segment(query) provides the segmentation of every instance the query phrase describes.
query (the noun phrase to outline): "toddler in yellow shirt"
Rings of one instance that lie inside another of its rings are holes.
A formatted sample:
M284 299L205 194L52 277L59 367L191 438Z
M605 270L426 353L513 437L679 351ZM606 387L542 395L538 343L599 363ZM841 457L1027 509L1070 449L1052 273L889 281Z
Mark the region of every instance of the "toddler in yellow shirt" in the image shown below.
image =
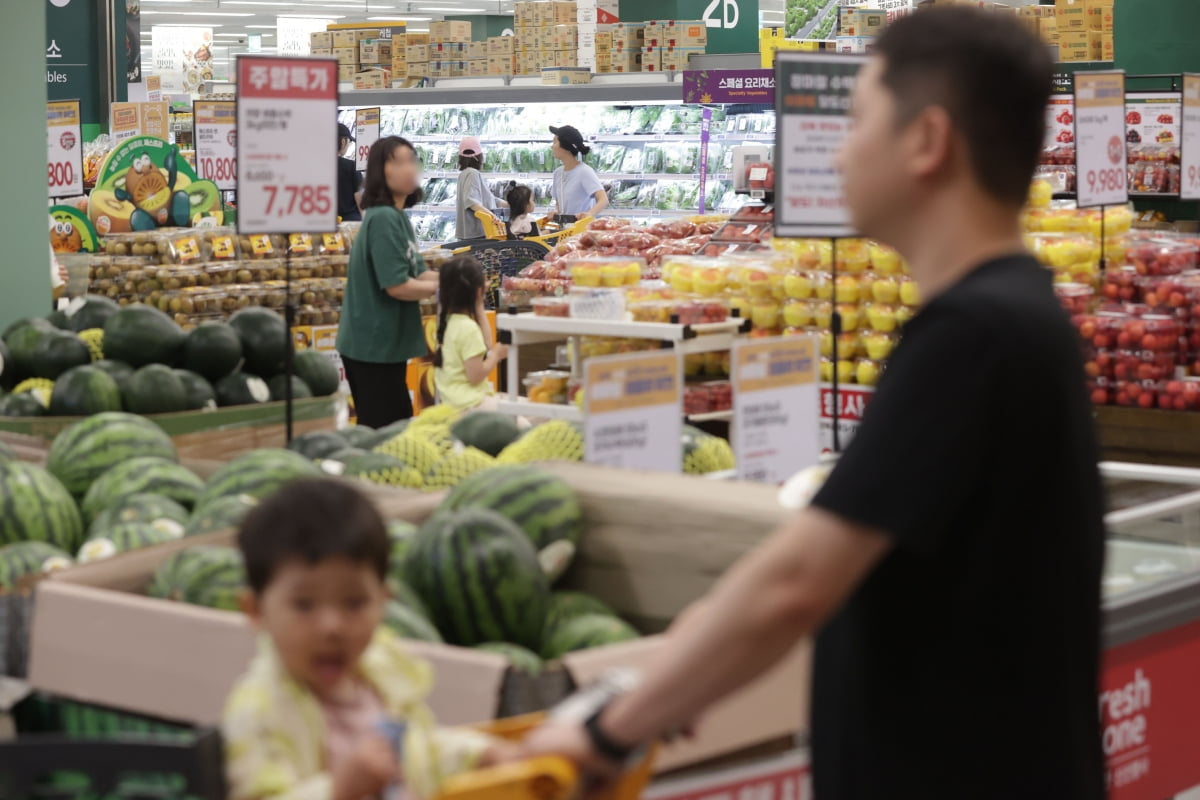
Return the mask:
M492 387L487 378L498 364L507 357L507 345L491 343L485 331L490 331L484 305L485 277L480 263L471 256L458 256L443 264L439 271L437 349L434 354L435 386L439 402L461 411L493 408Z

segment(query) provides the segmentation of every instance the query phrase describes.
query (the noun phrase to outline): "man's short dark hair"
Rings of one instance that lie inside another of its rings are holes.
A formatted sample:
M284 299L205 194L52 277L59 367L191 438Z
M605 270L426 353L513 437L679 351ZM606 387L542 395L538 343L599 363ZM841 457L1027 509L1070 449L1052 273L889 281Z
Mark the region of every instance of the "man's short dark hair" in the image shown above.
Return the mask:
M386 580L391 547L385 524L371 501L349 484L335 479L305 479L289 483L252 509L240 525L236 541L244 559L249 587L260 595L270 584L280 567L292 560L312 566L331 558L340 557L372 567L382 580Z
M986 12L967 6L947 6L918 12L889 26L877 45L884 61L882 83L894 96L897 106L897 127L908 123L923 109L933 104L945 108L969 148L969 158L981 187L997 200L1019 206L1024 203L1044 139L1045 111L1052 84L1052 64L1047 47L1020 25L1014 16Z

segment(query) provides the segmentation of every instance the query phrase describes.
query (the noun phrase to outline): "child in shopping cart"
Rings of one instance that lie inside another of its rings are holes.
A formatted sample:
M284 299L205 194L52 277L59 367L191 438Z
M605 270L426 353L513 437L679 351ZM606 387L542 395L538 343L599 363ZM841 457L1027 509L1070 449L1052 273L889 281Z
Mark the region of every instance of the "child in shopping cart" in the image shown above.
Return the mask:
M478 409L491 410L495 408L495 399L489 375L508 355L507 345L496 343L489 348L483 329L489 325L482 307L486 282L482 266L474 257L463 255L449 260L439 269L439 315L436 336L437 348L433 355L435 387L439 403L464 411Z
M429 664L406 653L395 636L380 625L390 596L386 585L391 545L383 522L372 504L350 485L320 479L292 482L259 505L245 519L238 535L249 588L243 597L243 609L263 634L258 654L229 697L223 721L230 800L278 798L360 799L378 796L388 788L412 798L431 798L445 777L487 765L505 756L505 744L472 731L437 728L424 701L434 682ZM401 752L380 732L403 726Z
M535 205L532 191L530 187L512 182L509 186L505 199L508 204L510 218L506 225L509 240L537 237L539 233L535 218Z

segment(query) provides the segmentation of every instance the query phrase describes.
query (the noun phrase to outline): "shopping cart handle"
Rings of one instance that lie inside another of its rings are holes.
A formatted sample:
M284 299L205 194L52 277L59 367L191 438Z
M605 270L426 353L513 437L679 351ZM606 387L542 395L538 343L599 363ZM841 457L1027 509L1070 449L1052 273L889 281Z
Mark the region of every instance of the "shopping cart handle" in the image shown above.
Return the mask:
M479 770L450 778L445 781L437 800L565 800L575 792L579 779L579 772L571 762L559 756L543 756L532 759Z

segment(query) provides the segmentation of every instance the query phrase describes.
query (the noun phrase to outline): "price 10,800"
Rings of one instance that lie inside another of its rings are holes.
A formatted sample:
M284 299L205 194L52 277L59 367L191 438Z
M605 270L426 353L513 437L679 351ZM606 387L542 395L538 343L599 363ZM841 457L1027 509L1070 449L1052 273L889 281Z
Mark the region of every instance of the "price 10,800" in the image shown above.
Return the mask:
M232 180L237 176L237 163L236 158L218 158L206 157L199 160L200 171L204 179L220 182Z
M263 188L268 197L264 213L269 216L273 214L282 217L298 213L304 216L320 216L329 214L332 210L332 202L329 186L307 186L291 185L279 186L267 185Z
M50 188L73 185L76 179L74 165L70 162L48 162L48 183Z
M1124 168L1112 168L1099 170L1089 170L1086 177L1090 193L1115 191L1125 188L1127 177Z

